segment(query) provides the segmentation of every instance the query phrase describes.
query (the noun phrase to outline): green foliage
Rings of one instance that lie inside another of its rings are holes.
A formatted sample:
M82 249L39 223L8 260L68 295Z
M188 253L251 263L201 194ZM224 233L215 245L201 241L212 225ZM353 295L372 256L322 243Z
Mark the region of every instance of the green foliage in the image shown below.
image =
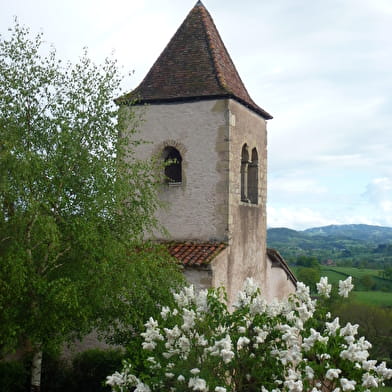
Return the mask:
M320 279L320 270L319 268L299 267L301 268L297 268L296 277L298 280L304 283L308 286L309 286L312 292L315 292L316 288L316 284Z
M42 375L42 381L41 390L44 392L75 392L79 391L77 385L74 381L73 370L70 362L60 358L58 356L45 353L43 358Z
M380 307L385 307L392 308L392 292L370 291L356 291L352 294L355 301L363 304L372 305Z
M110 389L104 383L107 374L115 371L121 364L124 357L124 352L121 350L103 350L95 349L93 350L89 350L79 354L74 358L72 366L72 376L75 387L75 391L91 392L110 391Z
M338 315L342 321L358 324L360 333L366 337L372 344L371 354L376 359L391 361L392 357L392 309L382 308L370 304L358 303L354 301L353 302L340 305L333 311Z
M15 23L8 39L0 38L0 355L24 345L30 346L34 352L53 352L65 341L71 341L95 328L106 330L115 322L138 330L144 310L151 311L153 298L164 301L171 287L179 282L180 273L168 254L150 245L151 255L143 247L143 235L158 227L154 214L158 206L156 169L154 161L139 161L134 158L134 150L140 141L136 140L133 125L138 121L130 110L122 111L121 123L128 122L127 132L122 132L117 121L117 109L113 103L121 80L115 61L107 59L102 66L95 65L84 52L78 64L64 64L58 60L53 49L46 54L41 34L31 39L29 30ZM124 302L135 304L124 314Z
M5 361L0 363L0 384L1 390L8 392L24 392L27 390L29 379L29 373L24 363L20 361Z

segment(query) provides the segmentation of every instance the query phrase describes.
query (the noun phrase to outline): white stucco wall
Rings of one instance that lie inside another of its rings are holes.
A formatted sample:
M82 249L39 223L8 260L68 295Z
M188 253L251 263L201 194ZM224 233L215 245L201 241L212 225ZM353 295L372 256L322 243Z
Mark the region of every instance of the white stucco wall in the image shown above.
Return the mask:
M193 240L209 241L213 240L222 241L227 240L228 170L228 122L225 100L210 100L188 103L164 104L143 107L136 107L132 109L143 113L143 121L140 126L140 138L148 142L137 147L136 156L143 159L148 158L155 154L160 154L165 146L175 146L182 154L183 180L181 186L170 186L162 184L160 198L167 203L167 209L161 209L158 213L158 217L170 234L169 238L158 234L158 239Z
M289 279L285 270L281 268L272 267L273 264L267 255L266 281L264 289L264 295L269 303L274 299L279 299L287 298L290 294L295 292L296 287L292 280Z

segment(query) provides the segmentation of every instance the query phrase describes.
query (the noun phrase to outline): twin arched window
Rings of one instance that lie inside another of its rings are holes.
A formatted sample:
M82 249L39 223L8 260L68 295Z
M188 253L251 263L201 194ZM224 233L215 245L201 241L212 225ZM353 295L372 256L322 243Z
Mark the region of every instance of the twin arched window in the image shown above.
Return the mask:
M257 149L253 147L250 158L247 144L244 144L242 148L241 157L241 201L254 204L258 204L258 156Z
M182 184L182 158L180 152L175 148L171 146L166 146L162 153L162 157L165 164L164 171L166 182L169 184Z

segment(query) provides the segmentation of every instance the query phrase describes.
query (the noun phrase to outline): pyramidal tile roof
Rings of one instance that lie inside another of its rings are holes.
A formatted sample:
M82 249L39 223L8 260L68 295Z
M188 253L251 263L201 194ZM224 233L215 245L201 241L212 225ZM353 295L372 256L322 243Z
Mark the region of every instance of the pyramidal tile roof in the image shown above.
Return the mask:
M136 104L186 101L208 99L231 98L236 100L246 106L266 119L272 119L271 115L258 106L250 97L225 47L211 16L200 0L198 1L179 28L139 86L129 93L116 100L117 104L129 103L136 100Z

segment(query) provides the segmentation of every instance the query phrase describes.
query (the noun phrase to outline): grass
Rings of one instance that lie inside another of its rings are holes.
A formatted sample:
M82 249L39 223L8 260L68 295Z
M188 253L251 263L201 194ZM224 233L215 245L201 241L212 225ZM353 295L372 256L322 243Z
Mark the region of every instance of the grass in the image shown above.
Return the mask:
M344 267L335 267L321 266L321 276L327 276L329 283L332 283L336 287L340 280L344 280L349 276L353 276L354 284L359 290L361 290L361 286L357 280L366 275L371 275L379 286L386 286L389 291L357 291L353 291L352 296L355 302L376 306L392 308L392 282L379 277L380 270L364 269ZM295 274L299 267L291 267Z
M332 267L322 266L321 271L321 276L327 276L329 281L334 284L338 284L338 281L346 279L348 276L352 276L354 284L359 290L363 290L367 288L362 286L360 279L369 274L373 279L376 285L376 290L381 291L381 290L389 292L392 292L392 281L387 279L382 278L380 275L381 270L363 269L358 268L342 267Z
M388 386L388 388L386 385L385 387L381 387L374 389L374 391L381 392L392 392L392 387Z
M352 294L355 301L366 304L384 307L392 307L392 292L370 291L354 291Z

